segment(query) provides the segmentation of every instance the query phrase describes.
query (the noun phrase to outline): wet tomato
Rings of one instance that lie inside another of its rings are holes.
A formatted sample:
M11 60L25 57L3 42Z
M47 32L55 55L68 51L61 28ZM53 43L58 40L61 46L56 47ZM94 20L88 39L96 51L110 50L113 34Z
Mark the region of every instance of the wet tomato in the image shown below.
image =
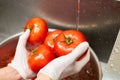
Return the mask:
M69 53L79 44L85 41L87 41L86 37L85 36L82 32L75 30L66 30L62 32L56 39L55 46L54 44L54 49L58 57L59 56L65 55Z
M47 36L48 30L48 26L45 20L41 18L32 18L30 19L29 19L24 28L24 30L29 29L30 29L30 35L28 39L28 42L32 44L37 44L35 43L43 42L46 36Z
M12 56L8 59L8 63L11 63L14 58L14 56Z
M62 33L62 30L54 30L56 31L49 32L46 38L45 39L44 44L48 46L53 49L54 47L54 46L56 39L57 36Z
M40 45L32 51L30 53L28 57L28 63L32 71L37 72L42 68L48 63L55 58L55 54L52 52L51 48L50 48L47 46L43 44Z

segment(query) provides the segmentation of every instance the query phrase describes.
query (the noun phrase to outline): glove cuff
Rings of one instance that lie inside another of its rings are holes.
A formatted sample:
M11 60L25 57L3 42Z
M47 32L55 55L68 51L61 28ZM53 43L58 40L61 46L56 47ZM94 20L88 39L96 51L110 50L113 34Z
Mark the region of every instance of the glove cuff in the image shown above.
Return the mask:
M28 79L32 78L36 76L36 72L35 74L32 70L25 67L24 68L24 64L23 67L18 66L20 65L15 65L12 63L11 63L7 65L10 66L17 70L19 74L20 74L23 79Z
M38 77L40 73L46 74L47 75L53 80L59 80L59 75L58 75L54 72L57 72L52 68L48 67L44 67L46 68L42 68L38 73L37 75Z

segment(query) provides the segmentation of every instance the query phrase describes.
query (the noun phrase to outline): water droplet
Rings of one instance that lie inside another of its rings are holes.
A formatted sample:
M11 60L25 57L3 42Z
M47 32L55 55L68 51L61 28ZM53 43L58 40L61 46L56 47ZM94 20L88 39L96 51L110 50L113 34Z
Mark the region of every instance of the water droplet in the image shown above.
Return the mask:
M113 68L114 66L114 64L110 64L110 67Z
M87 72L85 73L90 74L90 71L88 70L85 71Z
M104 72L106 72L107 74L108 71L106 66L103 68Z
M119 48L116 47L114 50L114 52L116 55L119 51Z
M119 53L120 48L119 45L115 47L114 51L115 53Z
M107 73L108 72L105 68L104 72Z
M113 61L114 59L115 58L111 57L110 60Z

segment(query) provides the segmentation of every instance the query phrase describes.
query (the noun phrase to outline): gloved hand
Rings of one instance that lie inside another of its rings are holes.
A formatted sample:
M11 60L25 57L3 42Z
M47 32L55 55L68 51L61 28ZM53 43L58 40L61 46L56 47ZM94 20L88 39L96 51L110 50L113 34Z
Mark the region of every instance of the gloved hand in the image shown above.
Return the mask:
M71 75L79 72L86 64L88 62L90 58L89 44L86 42L82 42L84 43L79 44L72 52L64 56L62 56L58 58L55 59L49 63L38 72L37 76L39 76L39 74L42 74L40 73L44 74L49 75L47 76L51 77L52 80L57 80L62 79ZM81 59L78 61L77 60L86 52L87 52L85 56ZM38 80L37 78L36 80Z
M29 53L26 48L27 39L28 39L30 32L29 28L28 30L27 28L26 32L23 33L19 38L19 39L16 50L14 58L10 64L7 65L10 66L11 66L16 69L23 78L24 79L28 79L36 76L37 75L33 72L32 71L29 67L27 61L28 57L28 53Z

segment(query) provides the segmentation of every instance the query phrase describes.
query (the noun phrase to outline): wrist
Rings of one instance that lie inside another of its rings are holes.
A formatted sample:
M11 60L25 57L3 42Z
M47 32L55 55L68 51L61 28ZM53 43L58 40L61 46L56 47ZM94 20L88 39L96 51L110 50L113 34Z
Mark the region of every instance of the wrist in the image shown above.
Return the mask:
M16 71L18 70L16 70L12 67L10 66L5 67L0 69L0 80L22 80L23 79L19 73Z
M22 80L23 78L22 77L17 70L10 66L7 66L8 70L10 70L10 73L14 73L12 74L15 80Z
M19 64L17 66L16 63L10 63L12 64L8 64L8 66L13 68L17 73L19 73L18 77L20 75L22 78L26 80L27 79L28 79L32 78L36 76L36 72L35 74L28 66L28 65L23 64L24 66L24 67Z
M35 80L52 80L49 76L43 73L40 73Z

